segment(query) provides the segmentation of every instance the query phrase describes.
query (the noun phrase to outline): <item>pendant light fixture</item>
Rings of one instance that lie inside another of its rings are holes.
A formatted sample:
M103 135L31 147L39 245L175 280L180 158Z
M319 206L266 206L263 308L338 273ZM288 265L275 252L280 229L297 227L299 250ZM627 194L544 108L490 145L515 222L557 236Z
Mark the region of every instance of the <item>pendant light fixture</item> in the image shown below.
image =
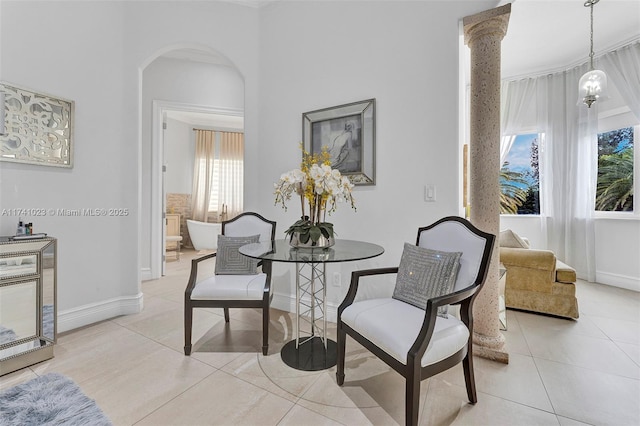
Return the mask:
M606 75L603 71L594 69L593 29L593 6L600 1L598 0L586 0L584 6L590 8L590 61L590 66L589 71L580 78L579 85L579 90L581 101L590 108L592 104L605 95L607 87L607 79Z

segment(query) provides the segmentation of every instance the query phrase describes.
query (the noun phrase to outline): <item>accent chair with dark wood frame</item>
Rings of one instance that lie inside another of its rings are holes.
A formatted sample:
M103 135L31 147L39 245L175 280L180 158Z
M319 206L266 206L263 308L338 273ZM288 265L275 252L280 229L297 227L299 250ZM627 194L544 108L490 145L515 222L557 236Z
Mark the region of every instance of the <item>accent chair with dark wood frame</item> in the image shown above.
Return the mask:
M250 275L226 274L217 274L198 281L198 267L204 261L215 258L219 253L215 252L192 260L191 272L185 292L184 307L184 325L185 342L184 351L185 355L190 355L192 348L192 332L193 308L223 308L225 321L229 323L229 308L262 308L263 325L263 336L262 351L265 356L268 352L268 338L270 302L273 296L271 292L271 261L260 261L257 265L263 270ZM222 222L221 234L228 237L247 237L259 235L259 241L270 241L275 239L276 222L268 220L255 212L245 212L227 221Z
M473 325L473 303L486 278L495 239L494 235L481 231L463 218L452 216L441 219L430 226L419 228L416 245L428 249L449 252L461 252L460 265L452 293L428 299L425 310L391 297L354 301L362 277L398 273L398 267L363 270L352 272L350 287L344 300L338 309L337 334L337 384L343 386L345 378L345 365L346 335L350 336L378 357L406 379L405 421L407 425L418 425L418 419L421 381L456 365L462 361L469 402L477 403L473 366L472 347ZM448 305L460 305L460 320L450 313L446 318L437 315L438 307Z

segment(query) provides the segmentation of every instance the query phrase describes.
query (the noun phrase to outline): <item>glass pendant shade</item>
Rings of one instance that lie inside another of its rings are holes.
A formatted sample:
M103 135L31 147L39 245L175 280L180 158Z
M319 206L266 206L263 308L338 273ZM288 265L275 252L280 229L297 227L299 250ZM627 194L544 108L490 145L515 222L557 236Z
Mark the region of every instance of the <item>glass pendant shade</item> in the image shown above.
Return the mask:
M605 97L607 88L607 78L605 73L600 70L594 70L592 69L581 77L579 84L579 95L583 103L587 105L590 108L593 103L597 100Z
M593 42L594 38L593 11L593 6L601 0L586 0L583 5L590 8L590 51L589 58L590 70L582 76L579 82L579 99L590 108L593 103L600 99L604 99L606 95L607 85L607 79L606 75L603 71L594 69L594 53Z

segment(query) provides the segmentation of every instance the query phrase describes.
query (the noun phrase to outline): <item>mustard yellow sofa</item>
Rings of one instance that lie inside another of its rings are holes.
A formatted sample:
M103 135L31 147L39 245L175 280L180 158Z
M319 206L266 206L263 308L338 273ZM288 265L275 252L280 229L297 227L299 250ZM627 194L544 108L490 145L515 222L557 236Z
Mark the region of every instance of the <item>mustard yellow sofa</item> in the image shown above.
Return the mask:
M500 246L500 260L506 269L505 300L506 307L575 319L579 318L578 305L576 295L576 271L571 267L558 260L552 251L519 247L506 247ZM528 246L525 239L524 243Z

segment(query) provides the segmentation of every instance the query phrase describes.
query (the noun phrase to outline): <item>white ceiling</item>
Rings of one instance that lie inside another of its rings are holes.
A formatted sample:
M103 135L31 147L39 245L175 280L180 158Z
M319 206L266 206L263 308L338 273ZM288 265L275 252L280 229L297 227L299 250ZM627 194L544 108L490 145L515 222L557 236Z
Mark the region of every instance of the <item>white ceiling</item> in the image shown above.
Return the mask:
M502 42L502 78L533 76L548 72L564 70L586 62L589 54L590 8L584 6L584 0L513 0L511 1L496 1L496 7L508 3L512 4L507 33ZM594 49L596 57L601 54L634 40L640 40L640 0L600 0L594 7ZM227 117L197 113L175 112L170 117L194 125L218 127L227 127L242 126L241 117ZM168 53L164 57L224 65L231 65L226 58L199 51L187 49ZM278 0L225 0L253 7L261 7ZM324 0L305 0L309 1L326 1Z
M538 75L544 72L564 70L586 62L589 54L590 8L584 6L584 0L513 0L507 33L502 43L502 77L514 77ZM640 39L640 0L600 0L594 7L594 51L596 57L630 41Z
M564 70L586 62L589 54L590 8L584 6L584 0L495 0L495 7L510 3L512 4L507 34L502 42L502 76L507 78L537 75L544 72ZM640 40L640 0L600 0L594 6L594 50L596 57L601 54L634 40ZM223 0L252 7L263 7L281 0ZM332 0L282 0L300 2L327 1ZM387 1L397 1L400 8L406 0L383 0ZM419 1L434 2L443 0L412 0ZM342 0L367 2L371 0Z

